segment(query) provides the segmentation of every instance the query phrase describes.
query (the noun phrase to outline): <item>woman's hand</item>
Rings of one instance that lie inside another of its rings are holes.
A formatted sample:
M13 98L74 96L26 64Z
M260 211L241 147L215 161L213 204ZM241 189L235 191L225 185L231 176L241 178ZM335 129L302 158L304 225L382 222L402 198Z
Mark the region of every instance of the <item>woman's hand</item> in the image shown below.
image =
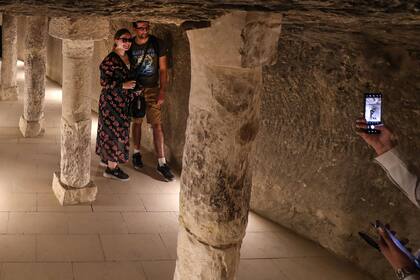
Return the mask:
M134 89L136 85L136 81L135 80L131 80L131 81L124 82L122 86L122 88L127 90L130 89Z

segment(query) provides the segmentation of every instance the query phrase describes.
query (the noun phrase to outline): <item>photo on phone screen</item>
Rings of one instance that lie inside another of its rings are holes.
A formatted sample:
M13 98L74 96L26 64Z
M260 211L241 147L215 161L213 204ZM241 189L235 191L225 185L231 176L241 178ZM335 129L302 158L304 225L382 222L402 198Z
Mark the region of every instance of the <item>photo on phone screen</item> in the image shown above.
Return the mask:
M382 114L382 94L380 93L365 93L364 98L364 116L367 123L368 127L365 131L370 134L376 134L381 132L375 128L375 125L380 125L382 122L381 116Z

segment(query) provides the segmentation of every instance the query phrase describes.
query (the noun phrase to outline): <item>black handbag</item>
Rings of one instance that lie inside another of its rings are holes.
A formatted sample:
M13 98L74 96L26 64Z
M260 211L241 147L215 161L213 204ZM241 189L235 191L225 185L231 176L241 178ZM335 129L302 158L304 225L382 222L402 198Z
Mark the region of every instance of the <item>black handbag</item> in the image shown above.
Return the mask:
M131 116L135 118L142 118L146 115L146 111L147 105L144 95L145 94L141 94L141 95L136 96L131 104Z

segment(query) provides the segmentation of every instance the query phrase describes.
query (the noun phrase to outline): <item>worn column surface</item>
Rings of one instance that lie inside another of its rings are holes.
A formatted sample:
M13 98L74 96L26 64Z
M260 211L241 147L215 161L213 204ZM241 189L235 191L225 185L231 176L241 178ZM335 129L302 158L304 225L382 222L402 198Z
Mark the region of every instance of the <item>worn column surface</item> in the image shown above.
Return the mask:
M239 261L239 254L247 223L251 188L251 174L249 158L258 129L260 98L262 86L262 65L273 61L281 26L281 15L239 12L223 17L212 23L212 27L188 32L191 50L192 76L189 112L181 180L180 209L180 228L178 238L178 256L175 274L176 280L197 279L234 279Z
M24 70L25 74L24 93L24 109L23 114L20 119L19 126L24 137L35 137L44 134L44 103L45 95L46 73L46 47L48 32L48 18L43 16L31 16L27 18L27 31L25 39L25 47Z
M4 13L2 21L2 53L1 76L1 85L0 100L17 100L18 96L17 84L16 80L17 66L17 17L8 13Z
M97 193L97 187L91 180L90 173L91 151L91 114L90 97L91 77L90 73L95 40L106 38L109 32L109 24L107 20L94 18L73 19L67 18L53 18L50 23L50 34L55 37L63 39L62 49L63 53L63 86L61 129L61 151L60 172L54 173L53 184L53 190L61 205L67 205L94 201Z

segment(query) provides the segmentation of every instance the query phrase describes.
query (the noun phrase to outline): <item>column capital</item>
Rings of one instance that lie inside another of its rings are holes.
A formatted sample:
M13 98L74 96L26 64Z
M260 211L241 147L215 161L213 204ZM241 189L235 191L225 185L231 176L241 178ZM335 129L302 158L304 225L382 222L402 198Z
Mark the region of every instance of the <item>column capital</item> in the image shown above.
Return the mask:
M50 19L49 34L54 37L61 39L78 40L94 40L100 40L108 38L110 29L109 19L102 17L96 17L93 16L89 17L78 18L64 17L57 17Z

